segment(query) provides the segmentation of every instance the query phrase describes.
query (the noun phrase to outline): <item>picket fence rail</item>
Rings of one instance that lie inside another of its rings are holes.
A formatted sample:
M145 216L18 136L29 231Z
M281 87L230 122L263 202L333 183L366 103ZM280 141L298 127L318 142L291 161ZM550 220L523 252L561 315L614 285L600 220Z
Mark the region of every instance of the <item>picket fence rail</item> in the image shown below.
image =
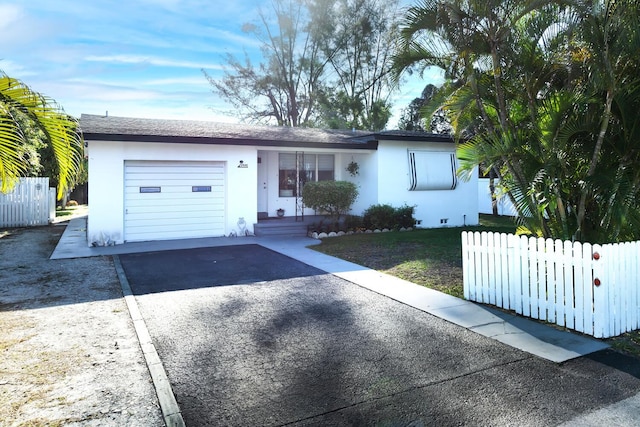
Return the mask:
M4 194L0 193L0 227L24 227L31 226L46 225L55 218L55 189L49 189L49 178L20 178L18 182L11 192Z
M601 245L486 232L465 232L462 236L464 298L473 301L494 305L525 316L546 321L599 338L607 338L640 328L640 242L632 242Z

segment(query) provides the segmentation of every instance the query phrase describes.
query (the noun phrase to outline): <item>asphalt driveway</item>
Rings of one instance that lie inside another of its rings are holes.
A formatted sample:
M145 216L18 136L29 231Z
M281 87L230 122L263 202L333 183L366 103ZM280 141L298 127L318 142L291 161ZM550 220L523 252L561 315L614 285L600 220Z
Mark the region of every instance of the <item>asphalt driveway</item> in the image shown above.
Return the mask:
M617 402L640 391L640 369L635 361L608 350L558 364L525 353L452 324L257 245L246 245L121 255L120 260L171 383L187 426L376 425L382 426L489 425L547 426L560 424L586 412Z

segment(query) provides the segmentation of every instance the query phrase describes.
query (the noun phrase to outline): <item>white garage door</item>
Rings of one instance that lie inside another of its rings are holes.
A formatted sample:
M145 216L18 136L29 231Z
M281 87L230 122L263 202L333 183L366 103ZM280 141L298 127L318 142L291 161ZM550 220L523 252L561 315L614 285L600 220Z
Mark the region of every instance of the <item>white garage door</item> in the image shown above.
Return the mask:
M125 241L139 241L186 238L220 236L224 235L225 202L225 168L223 162L171 162L149 161L125 161Z

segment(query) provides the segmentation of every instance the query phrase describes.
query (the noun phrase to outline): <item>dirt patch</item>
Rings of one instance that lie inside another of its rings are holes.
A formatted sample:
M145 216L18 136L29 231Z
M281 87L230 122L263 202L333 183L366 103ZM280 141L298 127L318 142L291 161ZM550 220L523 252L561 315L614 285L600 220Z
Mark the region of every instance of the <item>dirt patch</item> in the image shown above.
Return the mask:
M157 426L163 423L154 389L125 304L111 257L100 257L63 260L48 260L64 228L64 224L37 228L0 230L0 426L60 426L64 425L101 426Z

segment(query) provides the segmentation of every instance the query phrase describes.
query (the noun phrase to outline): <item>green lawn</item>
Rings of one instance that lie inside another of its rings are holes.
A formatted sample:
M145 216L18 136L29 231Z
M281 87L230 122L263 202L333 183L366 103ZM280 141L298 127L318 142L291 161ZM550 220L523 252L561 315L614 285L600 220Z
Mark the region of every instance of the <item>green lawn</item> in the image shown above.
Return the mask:
M408 232L397 232L355 235L324 239L320 245L309 247L315 250L365 266L458 297L463 298L463 286L461 244L461 234L462 230L475 231L492 231L508 233L515 233L516 226L514 220L508 217L494 217L490 215L480 215L480 227L464 227L437 229L425 229ZM640 358L640 331L634 331L606 341L619 351Z
M513 219L506 217L495 217L488 215L481 215L481 225L476 227L464 227L433 229L422 229L409 232L398 232L355 235L324 239L320 245L312 246L315 250L408 280L415 283L459 297L463 294L462 281L461 230L493 231L513 233L516 227Z

